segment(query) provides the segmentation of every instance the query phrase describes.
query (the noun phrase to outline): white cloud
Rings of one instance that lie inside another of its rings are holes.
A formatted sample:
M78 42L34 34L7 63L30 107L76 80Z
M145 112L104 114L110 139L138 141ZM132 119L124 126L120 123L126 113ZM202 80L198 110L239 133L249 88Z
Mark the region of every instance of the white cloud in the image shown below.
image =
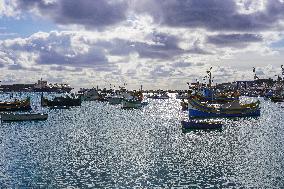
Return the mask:
M259 67L267 77L272 72L265 72L267 64L272 64L277 67L282 63L283 57L279 51L270 47L271 43L281 40L283 36L283 30L280 26L258 30L240 30L229 25L224 21L220 29L213 27L209 21L205 21L201 17L198 23L188 22L186 15L180 15L185 23L194 25L194 27L185 25L176 26L163 22L164 16L169 13L163 11L173 11L171 4L178 6L177 1L169 1L165 4L170 10L161 10L156 2L144 1L136 2L132 0L125 19L121 19L113 25L109 25L103 29L99 28L82 27L73 20L70 24L59 23L61 31L39 32L25 38L16 38L0 41L0 66L4 66L5 74L11 80L19 81L22 74L26 75L23 81L30 81L38 78L31 78L34 74L54 81L58 80L67 81L74 85L80 85L84 80L84 83L96 83L104 86L108 83L117 82L116 86L125 82L132 87L138 87L143 83L145 87L168 88L186 87L186 81L193 81L197 78L201 79L207 69L213 65L216 82L229 81L251 78L251 66ZM267 1L238 0L236 6L238 6L238 14L249 16L258 12L265 12L267 7ZM2 15L13 16L20 14L13 11L16 6L15 1L3 1L0 10L4 10L4 6L8 7ZM44 6L55 4L55 0L44 0ZM33 8L42 14L44 9L31 4ZM225 4L234 11L233 4L231 0ZM153 16L151 10L160 10ZM149 11L141 10L146 7L148 7ZM161 18L160 23L155 16ZM207 28L201 24L209 24ZM221 9L218 14L223 15ZM16 71L22 73L17 75ZM223 3L218 0L218 4ZM227 15L232 15L225 11ZM186 9L182 10L185 14ZM211 44L209 39L211 36Z
M1 17L1 16L12 17L18 18L18 17L20 13L20 11L16 9L17 5L17 4L15 0L1 0L0 3L0 19Z
M268 0L236 0L236 3L239 9L238 8L239 13L244 14L252 14L252 13L264 11L266 9L267 1Z

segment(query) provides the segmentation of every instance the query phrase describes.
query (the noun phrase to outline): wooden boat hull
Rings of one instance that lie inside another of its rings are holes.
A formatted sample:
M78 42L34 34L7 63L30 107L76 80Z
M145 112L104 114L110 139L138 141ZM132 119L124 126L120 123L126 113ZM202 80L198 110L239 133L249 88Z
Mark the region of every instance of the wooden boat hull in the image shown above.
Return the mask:
M53 100L49 100L45 98L42 98L42 106L44 107L48 106L46 107L66 107L77 106L81 106L81 99L79 98L75 99L71 98L56 98Z
M32 109L30 105L21 105L17 106L4 107L0 107L0 112L9 111L28 111Z
M132 109L141 108L142 107L142 103L139 101L128 101L124 100L123 102L122 100L122 108L125 109L130 109L128 108Z
M29 98L23 101L11 102L1 102L0 105L0 110L1 112L6 111L28 111L32 109L30 105L30 100Z
M97 96L82 96L81 99L83 101L95 101L99 99L99 97Z
M121 104L121 103L123 99L121 98L109 98L108 100L109 104L114 105Z
M2 114L1 116L1 120L5 122L9 122L24 121L42 121L47 120L48 116L48 114L31 114L27 113L29 114Z
M190 120L192 121L186 122L188 121L181 121L181 123L184 129L195 129L193 130L198 129L220 129L222 128L222 124L221 122L217 122L203 121L202 122L196 121Z

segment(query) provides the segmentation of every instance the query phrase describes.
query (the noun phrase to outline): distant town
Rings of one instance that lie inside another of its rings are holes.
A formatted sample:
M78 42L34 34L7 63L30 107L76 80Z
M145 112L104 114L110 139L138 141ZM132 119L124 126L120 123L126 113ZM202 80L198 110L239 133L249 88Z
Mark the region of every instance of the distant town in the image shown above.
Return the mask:
M275 93L282 91L284 84L284 80L280 77L278 77L276 81L271 78L266 79L262 79L256 78L255 80L245 81L237 81L217 84L213 87L217 90L224 91L231 91L238 90L241 95L248 96L263 96L272 91ZM36 82L38 83L30 84L18 84L4 85L0 85L0 91L3 92L45 92L66 93L70 93L74 89L68 84L64 83L57 83L53 84L41 79ZM188 86L188 90L143 90L142 84L139 90L146 93L156 93L165 92L174 93L185 92L189 90L194 90L200 87L203 87L209 84L196 82L197 83L187 83ZM116 88L111 86L108 88L99 88L99 86L95 86L92 90L96 90L102 92L109 93L119 91L123 88L125 89L125 86L118 89L114 89ZM83 93L86 91L91 90L86 88L81 88L77 93Z
M0 87L0 91L5 92L49 92L66 93L64 92L70 93L73 88L69 86L71 85L65 84L54 84L48 83L48 82L41 79L42 80L38 80L38 82L33 84L20 84L2 85Z

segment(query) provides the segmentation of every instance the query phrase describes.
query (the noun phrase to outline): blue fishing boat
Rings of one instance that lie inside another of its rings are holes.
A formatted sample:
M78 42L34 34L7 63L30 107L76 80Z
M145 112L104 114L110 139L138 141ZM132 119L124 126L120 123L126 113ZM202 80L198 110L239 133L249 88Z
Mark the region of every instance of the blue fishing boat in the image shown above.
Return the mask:
M199 101L199 100L195 98L191 98L188 102L188 107L189 117L192 118L196 118L221 117L251 117L260 116L260 112L259 101L255 102L256 103L245 104L241 104L239 101L229 102L225 104L213 104L203 103Z
M260 116L260 110L259 101L252 103L246 104L242 104L239 98L240 94L236 91L234 91L230 94L226 93L217 93L212 85L212 75L211 71L212 67L207 72L208 76L205 77L209 78L209 83L206 87L206 85L194 95L188 99L188 110L190 118L199 118L218 117L222 117L226 118L233 117L243 117Z

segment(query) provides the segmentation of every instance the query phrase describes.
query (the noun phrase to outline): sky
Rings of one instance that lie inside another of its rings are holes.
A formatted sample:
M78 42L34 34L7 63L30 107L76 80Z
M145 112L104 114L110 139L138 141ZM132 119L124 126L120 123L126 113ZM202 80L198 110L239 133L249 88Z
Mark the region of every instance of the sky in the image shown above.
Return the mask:
M2 84L21 83L34 83L41 78L52 83L68 83L74 88L89 87L109 87L109 85L121 86L126 82L128 89L138 89L142 84L144 89L187 89L187 82L201 81L208 69L212 67L213 82L218 83L239 80L252 80L254 76L251 68L255 67L258 78L275 78L282 73L280 67L284 62L284 0L160 0L16 0L0 0L0 79Z

